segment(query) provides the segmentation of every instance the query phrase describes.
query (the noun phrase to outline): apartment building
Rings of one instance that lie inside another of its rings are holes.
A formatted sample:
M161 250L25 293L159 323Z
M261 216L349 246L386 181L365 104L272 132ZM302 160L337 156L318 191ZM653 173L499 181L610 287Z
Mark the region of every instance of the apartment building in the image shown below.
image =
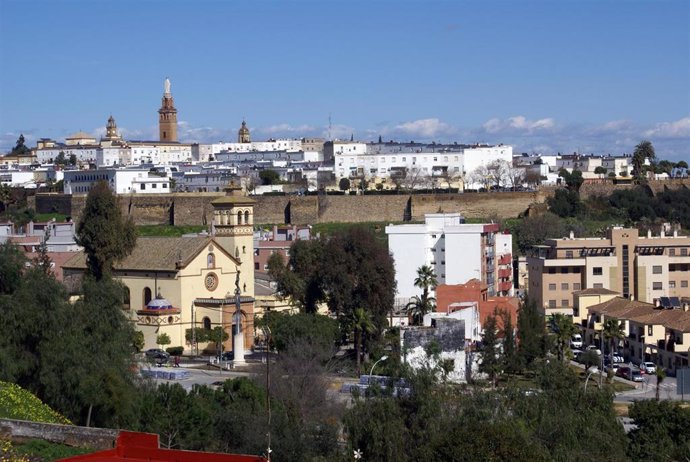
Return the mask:
M488 296L513 294L512 273L509 269L512 258L512 240L509 234L501 234L498 224L465 224L462 216L456 212L445 214L426 214L424 224L390 225L385 228L389 239L389 249L394 259L397 288L396 303L406 303L412 296L419 295L420 289L414 286L414 280L417 276L417 268L428 264L434 271L437 277L438 284L462 284L472 279L479 279L487 288Z
M583 330L588 342L601 341L601 334L604 323L612 319L619 321L625 336L615 348L622 352L627 361L635 363L650 361L670 370L689 365L690 323L689 300L676 297L661 297L655 304L647 303L616 296L598 304L588 307L588 318ZM609 349L604 341L604 348Z
M617 292L625 298L651 303L663 296L676 297L690 297L690 237L678 235L677 230L670 235L665 234L640 236L637 229L631 228L613 227L608 230L605 238L574 238L572 234L568 237L546 240L544 245L535 246L527 258L529 277L528 292L545 314L561 313L573 316L573 292L588 289L607 289Z

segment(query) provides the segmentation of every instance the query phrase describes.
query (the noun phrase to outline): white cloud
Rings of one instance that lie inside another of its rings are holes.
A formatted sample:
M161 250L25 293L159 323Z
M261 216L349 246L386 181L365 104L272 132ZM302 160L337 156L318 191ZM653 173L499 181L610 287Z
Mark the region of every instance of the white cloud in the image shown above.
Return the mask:
M685 117L676 121L659 123L654 127L644 132L645 136L652 138L690 138L690 117Z
M556 125L554 118L544 118L536 120L530 120L523 116L519 115L505 119L493 118L484 123L482 127L486 133L492 134L511 133L523 133L530 134L535 132L552 130Z

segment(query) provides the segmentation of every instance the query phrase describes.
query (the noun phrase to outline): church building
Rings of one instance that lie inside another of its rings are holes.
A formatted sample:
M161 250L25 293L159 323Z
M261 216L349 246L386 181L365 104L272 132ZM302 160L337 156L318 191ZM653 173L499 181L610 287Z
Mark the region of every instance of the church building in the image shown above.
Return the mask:
M186 353L215 352L214 343L196 344L184 334L193 327L211 329L221 325L230 338L224 343L224 351L233 350L233 330L236 326L236 302L239 294L241 313L241 326L245 349L250 349L254 340L254 275L253 252L253 199L243 196L239 187L231 185L225 190L227 195L213 201L213 223L210 235L196 235L192 237L139 237L135 248L131 255L115 265L113 276L124 284L128 290L122 308L138 330L144 333L145 349L157 347L157 336L164 333L170 337L172 346L183 346ZM63 266L65 280L81 277L86 269L85 255L81 252Z

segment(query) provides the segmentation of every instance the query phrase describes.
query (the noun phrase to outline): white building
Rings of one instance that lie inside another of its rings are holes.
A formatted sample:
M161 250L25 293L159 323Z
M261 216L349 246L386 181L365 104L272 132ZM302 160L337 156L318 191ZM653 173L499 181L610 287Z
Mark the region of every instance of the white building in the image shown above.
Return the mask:
M272 139L267 141L263 141L246 143L232 142L234 143L223 142L208 144L192 144L192 160L202 162L208 162L218 154L222 152L237 153L265 152L280 151L295 152L302 151L302 141L299 139Z
M190 162L193 160L191 144L177 143L172 142L168 143L162 142L139 141L127 143L131 150L131 165L137 165L146 163L163 164Z
M170 193L170 179L156 174L151 175L148 169L99 169L97 170L64 171L64 185L63 189L65 194L87 194L98 181L106 181L116 194L127 194L134 193L138 194L157 193Z
M420 289L414 286L414 281L417 276L417 269L424 265L430 265L435 273L439 284L463 284L475 277L487 285L489 295L512 295L512 272L498 271L512 264L512 236L508 234L500 234L498 224L464 224L462 216L456 212L446 214L426 214L424 224L388 225L385 229L389 239L389 250L394 259L397 286L396 305L404 304L413 296L420 294Z
M475 172L487 167L491 164L498 162L503 163L507 168L511 168L513 164L513 147L501 144L496 146L480 146L463 149L463 175L465 179L465 188L472 189L479 189L484 185L479 182L470 180Z
M75 156L77 161L83 163L96 163L98 156L98 151L100 150L100 146L96 145L55 145L55 146L37 149L36 152L37 161L42 164L49 163L53 163L62 152L67 160L73 155Z

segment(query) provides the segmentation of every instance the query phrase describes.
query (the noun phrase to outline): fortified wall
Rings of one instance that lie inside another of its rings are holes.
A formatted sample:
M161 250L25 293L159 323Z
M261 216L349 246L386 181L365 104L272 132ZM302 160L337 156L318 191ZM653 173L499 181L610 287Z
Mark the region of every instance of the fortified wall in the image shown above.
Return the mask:
M533 192L511 192L399 195L383 195L257 196L252 197L256 200L254 221L258 224L288 223L293 224L310 224L332 222L387 222L422 221L425 213L458 212L469 218L486 218L492 215L502 218L516 217L527 210L532 204L544 203L548 197L553 195L556 188L552 187ZM119 197L123 214L131 216L138 225L172 224L177 225L206 225L210 223L212 212L211 202L223 193L177 193L154 195L123 195ZM49 193L29 197L30 205L39 213L55 212L67 215L77 220L84 206L86 196ZM593 182L583 184L579 195L584 199L594 195L610 195L614 190L635 187L632 185L615 185L609 182ZM690 179L673 179L649 182L647 186L653 195L667 189L690 188Z
M468 218L484 218L490 215L501 217L516 217L534 203L544 202L546 195L542 192L501 192L497 193L432 194L409 195L313 196L254 196L256 201L254 221L258 224L288 223L293 224L309 224L329 222L385 222L422 221L425 213L459 212ZM211 202L222 195L217 193L181 193L175 194L119 196L123 215L131 216L138 225L172 224L177 225L205 225L210 223L212 215ZM39 213L60 213L78 220L85 203L86 195L37 194L34 199L35 203L30 205Z

